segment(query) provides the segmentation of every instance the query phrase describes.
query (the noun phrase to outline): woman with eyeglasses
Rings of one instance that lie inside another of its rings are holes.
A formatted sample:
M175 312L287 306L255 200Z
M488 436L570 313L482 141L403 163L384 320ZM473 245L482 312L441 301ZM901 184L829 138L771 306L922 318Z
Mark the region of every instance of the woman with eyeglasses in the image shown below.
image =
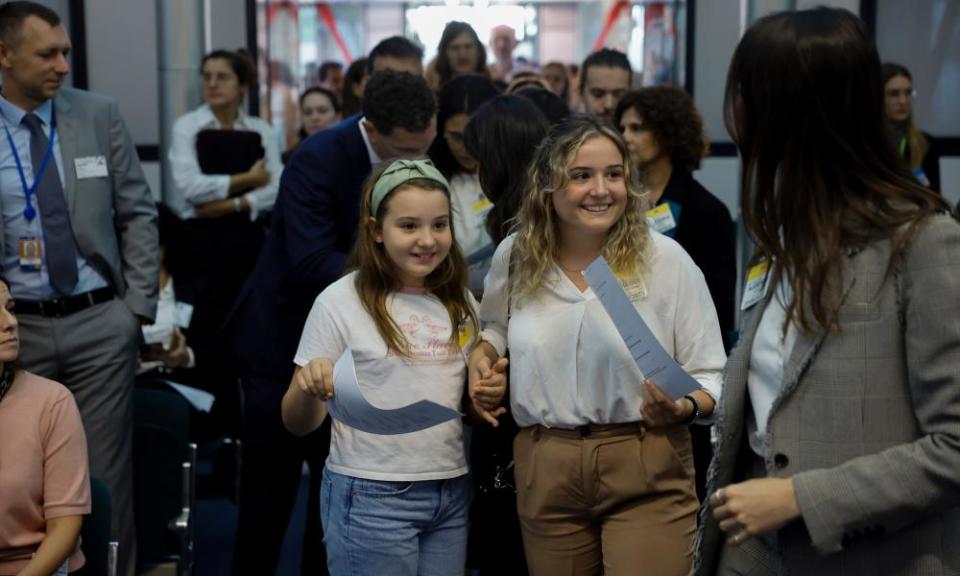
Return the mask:
M449 180L454 227L457 241L470 266L471 288L475 294L482 292L482 281L495 247L486 229L486 218L494 204L484 195L477 173L479 163L467 150L464 144L464 128L480 106L498 95L498 90L489 78L476 75L458 76L443 86L438 98L437 135L428 154L442 174Z
M905 66L891 62L883 63L883 85L885 108L885 118L895 146L899 155L909 167L916 179L926 186L936 191L940 191L939 155L936 151L934 139L928 134L921 131L916 127L913 112L913 101L916 94L911 74Z

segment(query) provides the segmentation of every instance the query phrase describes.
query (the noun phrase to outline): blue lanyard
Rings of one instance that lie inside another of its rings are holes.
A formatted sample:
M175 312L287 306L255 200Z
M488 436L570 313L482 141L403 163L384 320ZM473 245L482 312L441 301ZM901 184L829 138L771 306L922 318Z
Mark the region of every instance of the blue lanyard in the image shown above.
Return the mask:
M11 149L23 188L26 202L23 215L29 225L36 216L36 209L32 206L31 197L33 196L52 155L53 147L56 135L56 124L54 119L51 124L51 130L47 148L36 174L34 176L34 181L32 186L28 186L26 180L21 161L17 152L16 147L10 132L6 125L4 127L9 145Z

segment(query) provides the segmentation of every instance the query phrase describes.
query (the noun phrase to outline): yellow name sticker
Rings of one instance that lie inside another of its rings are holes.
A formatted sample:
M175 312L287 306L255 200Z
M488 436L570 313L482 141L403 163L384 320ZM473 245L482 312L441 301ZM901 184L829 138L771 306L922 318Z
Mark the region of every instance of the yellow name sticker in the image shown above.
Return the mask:
M755 265L749 269L746 282L743 291L743 295L741 303L741 310L746 310L764 298L766 294L768 275L769 277L769 261L764 261Z
M482 197L471 205L471 209L474 214L479 214L488 211L493 207L493 203L486 197Z
M645 215L650 226L658 232L665 233L675 228L677 224L669 205L665 203L657 206L647 211Z

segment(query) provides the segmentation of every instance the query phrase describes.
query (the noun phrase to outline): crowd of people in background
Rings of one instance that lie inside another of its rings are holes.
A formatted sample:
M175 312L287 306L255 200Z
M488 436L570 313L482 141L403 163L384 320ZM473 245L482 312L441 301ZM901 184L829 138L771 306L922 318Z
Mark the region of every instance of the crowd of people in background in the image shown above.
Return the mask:
M636 574L928 574L960 572L960 331L960 228L940 194L936 140L916 127L908 68L881 61L862 21L845 10L823 8L774 14L751 24L736 49L726 82L725 120L742 159L741 218L754 252L738 271L738 235L729 209L694 176L710 149L701 114L680 86L640 86L625 53L602 47L577 65L516 59L514 30L497 25L486 46L466 22L448 22L431 63L407 37L388 37L352 63L324 62L300 93L297 141L282 154L270 124L243 111L257 80L247 57L216 49L197 62L204 102L175 121L166 157L173 178L155 206L114 100L63 86L71 43L55 11L28 1L0 5L0 115L7 136L0 155L3 266L0 281L0 574L66 574L84 565L78 537L83 516L91 511L90 477L104 481L114 497L112 529L120 543L120 574L136 573L131 392L138 373L154 368L217 396L210 434L237 434L243 441L233 574L274 574L306 464L309 476L302 574ZM352 350L359 384L373 404L394 408L425 398L467 416L408 434L381 435L353 428L329 414L326 402L336 396L332 364ZM583 271L602 255L663 350L695 381L697 389L676 399L642 371Z

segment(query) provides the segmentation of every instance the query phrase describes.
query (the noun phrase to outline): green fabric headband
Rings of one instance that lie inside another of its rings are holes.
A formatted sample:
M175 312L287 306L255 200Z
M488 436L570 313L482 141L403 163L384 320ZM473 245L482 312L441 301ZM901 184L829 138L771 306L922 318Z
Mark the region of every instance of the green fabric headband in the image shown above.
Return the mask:
M417 160L400 159L394 161L387 167L374 186L371 202L371 215L375 217L382 202L389 193L407 182L417 179L424 179L434 181L441 185L449 192L450 187L448 181L437 169L429 159Z

